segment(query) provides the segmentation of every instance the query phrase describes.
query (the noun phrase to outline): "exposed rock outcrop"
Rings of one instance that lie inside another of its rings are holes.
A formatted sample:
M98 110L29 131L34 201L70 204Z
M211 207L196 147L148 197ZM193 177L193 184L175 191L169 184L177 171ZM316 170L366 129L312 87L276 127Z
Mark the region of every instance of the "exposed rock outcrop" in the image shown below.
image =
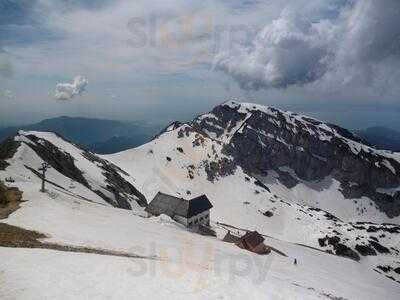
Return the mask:
M139 205L143 207L147 206L147 201L144 195L138 191L135 187L123 178L120 174L121 173L129 177L129 174L113 164L97 156L90 152L87 151L82 154L89 160L95 162L104 170L103 175L106 177L107 189L113 193L118 207L128 209L132 208L127 200L128 199L136 201Z
M20 143L16 141L12 138L10 138L1 143L0 144L0 170L5 170L9 165L6 160L12 158L15 153L19 147Z
M5 206L12 202L21 202L22 198L22 192L17 189L19 188L9 187L5 186L1 181L0 183L0 206Z
M379 150L372 148L361 139L345 129L338 126L326 123L304 116L268 107L250 104L241 104L231 101L216 107L209 113L198 117L193 121L192 126L210 137L223 143L223 153L230 157L236 166L241 166L249 175L264 177L272 170L278 173L280 181L289 188L294 187L300 179L306 181L321 180L328 176L340 181L343 195L347 198L358 198L366 196L374 200L379 209L391 217L400 216L400 193L390 194L379 192L379 189L391 189L400 187L400 154ZM292 170L293 174L282 169Z
M6 218L13 212L19 208L19 204L21 203L22 199L22 194L23 194L18 188L14 187L9 187L5 186L0 180L0 219Z

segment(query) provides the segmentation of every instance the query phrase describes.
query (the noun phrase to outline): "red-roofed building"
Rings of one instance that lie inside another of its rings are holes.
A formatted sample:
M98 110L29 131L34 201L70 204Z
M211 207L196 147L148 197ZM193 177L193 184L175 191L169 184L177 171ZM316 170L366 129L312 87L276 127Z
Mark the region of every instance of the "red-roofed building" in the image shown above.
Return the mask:
M239 247L258 254L266 254L270 253L271 249L267 246L264 243L264 237L256 231L251 231L253 232L248 232L237 241L236 244Z

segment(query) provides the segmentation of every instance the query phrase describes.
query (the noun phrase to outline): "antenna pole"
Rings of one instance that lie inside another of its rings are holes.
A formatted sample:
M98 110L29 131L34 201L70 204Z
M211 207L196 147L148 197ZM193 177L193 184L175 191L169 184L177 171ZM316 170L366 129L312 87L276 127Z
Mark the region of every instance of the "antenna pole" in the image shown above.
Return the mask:
M46 191L45 186L46 177L46 173L49 168L51 168L48 163L44 162L42 163L42 167L37 170L42 171L41 180L42 178L41 190L39 190L43 193L47 192Z

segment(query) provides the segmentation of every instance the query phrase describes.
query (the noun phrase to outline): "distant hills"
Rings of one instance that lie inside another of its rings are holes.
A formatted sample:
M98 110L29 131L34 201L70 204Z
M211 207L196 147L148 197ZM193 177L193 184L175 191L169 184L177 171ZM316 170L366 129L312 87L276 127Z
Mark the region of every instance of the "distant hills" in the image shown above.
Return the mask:
M370 144L374 146L379 149L384 149L393 151L400 152L400 132L389 128L383 127L371 127L366 129L356 131L356 134L360 136Z
M149 141L152 136L145 134L138 133L138 134L131 136L115 136L105 141L101 142L97 142L90 145L87 147L93 152L101 154L110 154L137 147L144 144Z
M130 122L123 122L111 120L74 117L69 117L63 116L44 120L38 123L22 126L9 127L0 129L0 142L8 137L16 134L18 130L41 131L50 131L58 133L74 143L81 145L96 153L105 154L118 152L144 144L152 138L162 127L150 126L142 124Z
M151 140L162 128L162 126L152 126L135 122L124 122L112 120L102 119L63 116L61 117L46 119L38 123L22 126L17 126L4 128L0 128L0 142L8 137L16 134L19 130L50 131L55 132L63 136L69 140L84 147L93 152L101 154L107 154L114 153L140 146ZM355 133L369 144L379 149L383 149L400 152L400 132L386 127L371 127L369 128L355 131Z

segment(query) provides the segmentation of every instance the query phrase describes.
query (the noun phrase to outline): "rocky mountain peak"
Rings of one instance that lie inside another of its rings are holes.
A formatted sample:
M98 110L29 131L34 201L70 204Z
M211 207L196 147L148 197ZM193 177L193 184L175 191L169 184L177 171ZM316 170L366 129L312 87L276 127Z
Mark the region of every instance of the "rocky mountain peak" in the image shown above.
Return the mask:
M192 122L192 126L210 137L223 143L223 152L232 157L236 165L240 166L248 173L261 179L267 176L272 171L279 173L280 181L290 188L295 186L301 181L314 181L322 180L327 177L331 177L341 182L341 191L346 198L359 198L366 196L374 200L380 209L390 216L400 216L400 154L387 151L377 150L369 146L360 138L349 131L339 126L323 122L307 116L250 103L240 103L233 101L228 101L214 108L211 112L199 116Z

